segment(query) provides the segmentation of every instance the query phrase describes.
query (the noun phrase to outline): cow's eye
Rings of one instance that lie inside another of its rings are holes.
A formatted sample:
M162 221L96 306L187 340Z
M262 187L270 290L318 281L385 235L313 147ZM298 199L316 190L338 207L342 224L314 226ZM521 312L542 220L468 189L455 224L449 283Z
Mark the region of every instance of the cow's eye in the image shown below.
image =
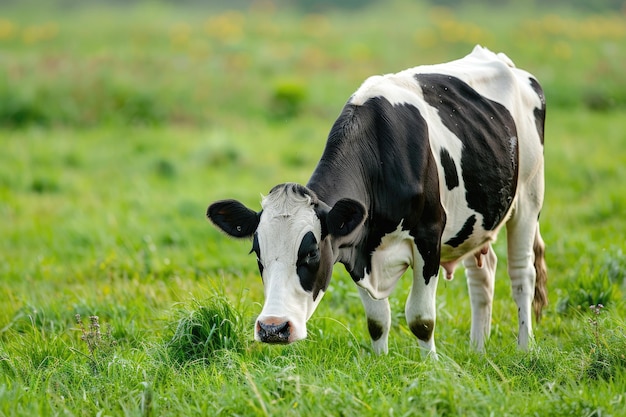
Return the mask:
M305 265L313 265L319 261L319 250L316 245L316 247L312 249L303 256L299 258L298 262L296 263L300 266Z
M313 262L313 261L317 260L317 259L319 255L319 251L317 247L313 249L307 254L306 259L307 263Z

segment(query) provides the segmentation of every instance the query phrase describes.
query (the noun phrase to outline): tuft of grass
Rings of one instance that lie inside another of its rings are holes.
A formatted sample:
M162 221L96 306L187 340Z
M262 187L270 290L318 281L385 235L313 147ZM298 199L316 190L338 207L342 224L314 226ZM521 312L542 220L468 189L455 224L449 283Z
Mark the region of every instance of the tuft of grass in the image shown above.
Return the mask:
M604 305L600 304L588 306L591 316L587 318L590 330L587 335L590 347L588 355L584 357L582 373L583 376L593 380L600 379L610 381L614 379L617 375L626 371L626 332L623 321L620 323L613 319L606 319L603 317Z
M204 301L193 300L189 305L182 308L176 313L179 317L171 327L174 327L173 334L166 344L170 358L180 364L199 361L206 361L211 362L217 351L228 350L238 352L242 351L246 345L243 336L245 334L241 315L225 296L216 296Z
M117 341L112 336L111 326L108 325L105 332L102 332L98 316L94 315L89 316L89 323L86 328L80 315L76 313L75 317L76 323L81 333L81 340L86 344L89 354L86 356L90 359L90 363L94 372L98 372L104 368L106 364L113 354L114 350L117 345Z
M573 277L567 283L557 304L557 311L562 314L566 314L572 309L580 310L589 306L606 305L620 299L621 292L619 286L625 282L625 262L621 248L615 248L591 260L587 259L580 261L577 267L573 269Z

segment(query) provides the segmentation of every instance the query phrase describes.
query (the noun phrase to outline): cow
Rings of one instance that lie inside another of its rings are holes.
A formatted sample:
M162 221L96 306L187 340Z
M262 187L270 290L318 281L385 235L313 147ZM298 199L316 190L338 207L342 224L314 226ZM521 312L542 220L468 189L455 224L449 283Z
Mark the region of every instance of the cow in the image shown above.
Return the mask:
M518 347L526 351L533 340L532 308L538 322L547 303L545 249L538 224L544 196L544 167L543 148L546 105L543 90L534 75L517 68L507 56L477 45L467 57L441 64L420 66L392 74L369 77L350 98L332 126L322 155L306 186L288 182L274 187L262 198L260 211L252 210L236 200L220 200L208 206L207 215L211 222L229 236L250 239L264 286L265 303L254 327L255 340L270 343L290 343L307 337L306 325L329 286L334 263L342 263L359 289L374 353L387 353L391 318L388 298L407 268L412 268L412 284L405 307L406 320L424 355L437 357L434 336L438 277L441 265L445 279L452 279L455 268L461 261L465 268L471 306L470 344L482 353L490 331L497 257L491 245L502 227L506 225L508 272L518 313Z

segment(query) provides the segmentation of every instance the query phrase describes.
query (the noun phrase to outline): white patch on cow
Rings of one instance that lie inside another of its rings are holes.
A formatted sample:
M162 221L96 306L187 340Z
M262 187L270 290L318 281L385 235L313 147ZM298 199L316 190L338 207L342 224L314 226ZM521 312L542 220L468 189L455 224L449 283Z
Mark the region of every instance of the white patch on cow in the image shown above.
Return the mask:
M496 54L497 57L511 68L515 68L516 67L513 61L504 53L501 52ZM482 48L485 49L487 48Z
M257 232L263 270L265 302L257 322L273 323L288 321L290 325L289 342L306 338L306 323L323 297L322 291L314 301L311 293L303 289L296 271L297 253L300 243L307 232L312 231L319 243L321 235L321 225L312 205L310 197L291 192L281 192L271 193L261 201L263 210ZM259 339L256 325L255 330L255 339Z
M413 263L414 256L417 250L413 238L407 230L402 230L402 221L395 231L384 236L381 240L380 245L376 248L372 254L371 260L372 270L367 271L363 279L357 282L357 284L368 291L372 298L377 299L387 298L394 289L398 281L403 274Z
M350 99L350 103L356 105L363 105L368 99L376 97L383 97L393 105L409 103L415 100L414 94L417 92L416 84L414 80L402 73L396 74L388 74L369 77L354 94Z

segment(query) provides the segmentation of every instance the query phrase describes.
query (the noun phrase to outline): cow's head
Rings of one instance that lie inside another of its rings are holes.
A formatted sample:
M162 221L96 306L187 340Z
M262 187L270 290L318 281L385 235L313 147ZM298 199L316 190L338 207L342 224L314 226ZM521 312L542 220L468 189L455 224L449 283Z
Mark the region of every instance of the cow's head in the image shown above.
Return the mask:
M255 325L255 340L271 343L289 343L306 338L306 321L310 318L328 286L331 277L333 265L337 260L338 248L352 244L367 215L364 205L352 199L342 199L336 202L332 208L319 200L313 191L300 185L289 183L276 186L262 200L262 210L257 213L235 200L224 200L213 203L207 210L207 217L220 229L229 235L238 238L253 238L252 250L256 255L264 286L265 303Z

